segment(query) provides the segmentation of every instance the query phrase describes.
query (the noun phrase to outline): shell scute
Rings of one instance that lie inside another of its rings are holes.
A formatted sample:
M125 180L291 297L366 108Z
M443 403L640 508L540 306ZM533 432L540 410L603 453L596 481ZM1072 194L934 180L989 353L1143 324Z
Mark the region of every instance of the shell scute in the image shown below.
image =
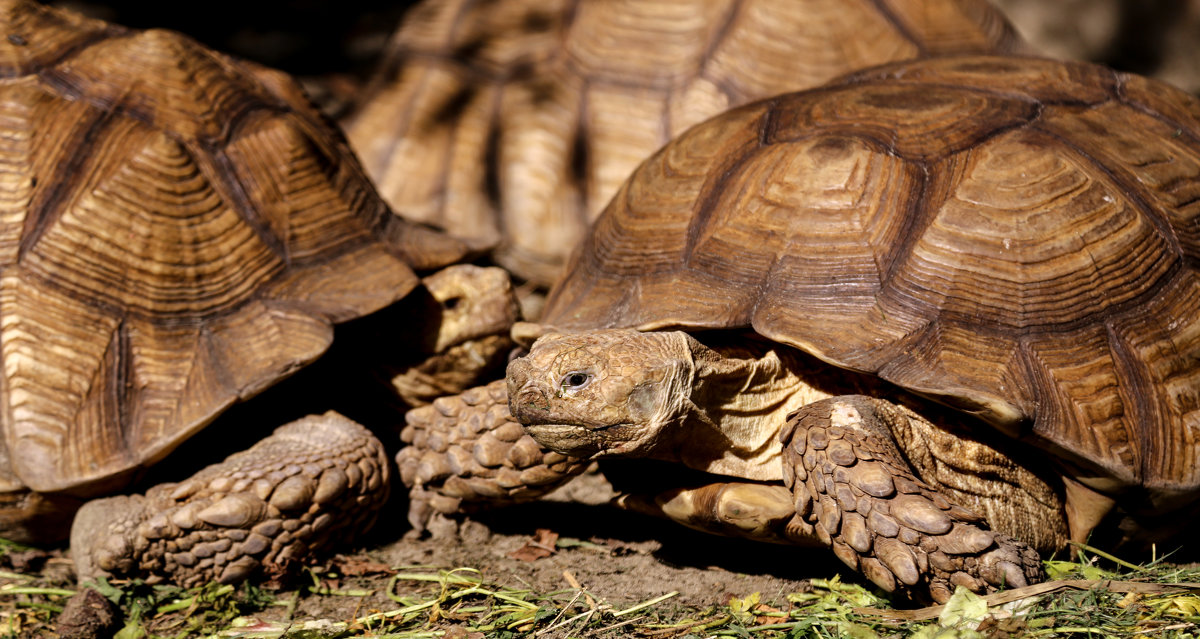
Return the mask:
M1039 104L1033 99L1017 95L999 95L970 88L882 81L877 83L847 84L829 89L836 94L827 97L815 91L808 100L800 100L777 113L769 138L773 142L812 135L815 130L828 134L854 135L871 141L884 151L915 160L934 160L975 145L995 132L1023 125L1036 119L1040 112Z

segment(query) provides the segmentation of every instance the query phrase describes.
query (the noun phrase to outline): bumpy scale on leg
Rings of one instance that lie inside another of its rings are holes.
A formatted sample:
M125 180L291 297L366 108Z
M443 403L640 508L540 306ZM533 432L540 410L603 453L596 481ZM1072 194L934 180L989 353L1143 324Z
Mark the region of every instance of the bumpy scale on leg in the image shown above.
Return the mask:
M399 452L396 459L402 481L410 488L409 520L415 531L424 531L433 517L468 512L473 509L531 501L549 492L586 469L587 461L543 449L509 413L506 381L498 380L486 386L473 388L459 395L439 398L431 405L409 411L401 438L408 446Z
M283 571L287 564L369 528L389 494L389 470L382 444L365 428L331 411L321 416L309 416L278 428L271 436L180 483L155 486L144 495L119 496L92 501L79 511L72 529L71 548L80 581L100 576L142 577L152 582L167 580L190 587L216 579L225 583L240 581L262 567L270 572Z
M863 396L843 396L815 402L794 413L780 435L784 450L785 485L793 489L797 516L814 525L816 536L832 547L837 557L887 591L901 593L915 600L945 602L959 584L977 593L991 592L1000 587L1019 587L1044 579L1038 554L1020 541L990 530L982 517L949 501L917 478L902 457L890 433L889 421L910 419L907 414L893 404Z

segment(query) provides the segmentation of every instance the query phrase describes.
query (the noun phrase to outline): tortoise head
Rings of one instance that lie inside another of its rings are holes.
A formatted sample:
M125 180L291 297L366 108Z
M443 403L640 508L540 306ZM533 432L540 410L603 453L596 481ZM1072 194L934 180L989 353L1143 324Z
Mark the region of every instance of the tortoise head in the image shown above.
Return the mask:
M507 373L511 413L539 443L555 451L578 456L599 455L645 456L674 424L679 422L691 404L689 396L695 373L687 335L681 332L644 333L634 330L617 329L568 334L551 333L536 340L528 355L510 362Z

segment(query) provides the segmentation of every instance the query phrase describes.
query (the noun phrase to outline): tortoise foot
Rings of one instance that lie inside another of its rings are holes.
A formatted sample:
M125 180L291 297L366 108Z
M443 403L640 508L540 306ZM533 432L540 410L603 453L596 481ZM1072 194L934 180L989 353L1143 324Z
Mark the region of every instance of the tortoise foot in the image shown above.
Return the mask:
M535 442L509 413L506 381L499 380L487 385L470 389L461 394L439 398L430 405L408 411L401 439L408 445L397 454L396 460L402 481L410 488L409 521L415 531L426 532L431 521L483 508L532 501L548 493L586 469L588 461L547 450Z
M239 582L261 568L273 574L284 571L288 563L322 550L370 527L389 494L389 470L382 444L365 428L331 411L321 416L309 416L278 428L271 436L180 483L156 485L144 495L117 496L88 502L79 512L72 527L71 549L80 581L101 576L139 577L151 582L170 581L187 588L214 580L226 583Z
M694 529L718 535L747 538L765 542L804 545L817 545L811 525L796 516L791 491L780 485L737 482L707 484L695 487L671 489L655 495L629 494L620 495L615 501L618 506L625 509L671 520Z
M508 354L515 345L508 332L519 316L518 304L508 272L497 267L481 267L469 264L455 264L423 278L424 295L413 295L413 304L418 306L409 310L418 317L436 317L440 320L425 328L417 338L420 348L430 355L416 364L407 357L415 345L403 341L397 342L399 350L385 359L393 363L382 370L406 407L423 406L442 396L459 393L503 373ZM386 343L387 335L372 336Z
M843 396L812 403L793 414L781 435L784 451L785 483L794 490L797 513L814 525L814 532L844 563L859 571L881 588L920 601L945 602L959 585L981 594L1003 587L1019 587L1045 579L1037 553L1023 542L990 530L982 516L954 504L916 476L900 454L891 435L893 422L909 419L908 414L892 404L864 396Z

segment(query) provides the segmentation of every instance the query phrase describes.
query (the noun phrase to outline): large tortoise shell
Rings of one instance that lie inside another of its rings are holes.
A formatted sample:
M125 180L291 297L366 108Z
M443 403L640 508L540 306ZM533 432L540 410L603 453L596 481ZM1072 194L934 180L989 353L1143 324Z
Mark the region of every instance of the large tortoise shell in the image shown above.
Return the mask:
M0 1L0 210L0 358L3 366L0 488L95 494L123 481L136 466L158 460L231 403L251 395L318 356L331 343L331 324L371 312L405 295L418 282L412 268L434 268L462 258L463 244L395 217L373 189L342 138L318 116L295 85L280 74L233 61L172 32L128 30L27 1Z
M600 217L547 303L543 322L565 328L622 327L749 328L841 367L869 373L976 414L1006 431L1124 485L1143 485L1162 500L1196 493L1200 480L1200 101L1166 84L1089 65L1020 58L975 57L902 63L854 74L817 90L783 96L736 109L687 132L641 165Z
M483 3L460 0L428 0L414 8L392 41L385 64L361 110L348 121L348 137L385 197L400 214L439 225L482 246L497 245L496 260L521 276L547 286L557 276L571 248L635 166L679 132L711 116L748 101L816 85L847 72L882 63L928 55L1014 51L1022 45L1003 17L984 0L511 0Z

